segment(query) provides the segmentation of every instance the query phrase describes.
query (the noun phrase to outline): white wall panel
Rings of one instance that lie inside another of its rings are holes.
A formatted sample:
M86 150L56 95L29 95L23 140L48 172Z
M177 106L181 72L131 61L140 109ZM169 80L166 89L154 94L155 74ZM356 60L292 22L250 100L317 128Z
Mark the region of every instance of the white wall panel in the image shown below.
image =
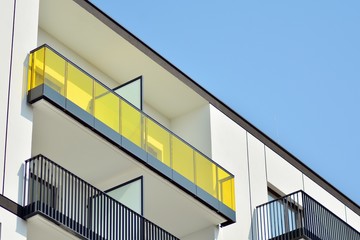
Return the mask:
M347 206L346 209L346 215L347 223L358 231L360 232L360 216L358 215L350 209Z
M267 147L265 149L266 153L267 173L267 181L277 189L275 190L279 190L286 195L299 190L303 190L302 173L290 164L276 153Z
M3 240L23 240L27 239L27 229L26 222L20 218L6 210L1 207L0 208L0 215L1 231L1 235L0 239Z
M249 175L251 198L251 206L253 210L253 227L252 229L253 239L256 239L257 232L256 227L256 206L268 202L267 188L266 165L264 144L252 135L248 133L248 151L249 171Z
M305 192L321 204L345 221L346 220L345 215L345 207L343 203L342 203L329 193L321 187L306 176L304 176L304 188Z
M0 134L0 184L0 192L2 192L3 168L3 161L5 140L6 124L7 103L8 93L9 71L10 66L11 46L12 33L13 17L13 1L5 0L0 0L0 14L1 18L0 25L0 34L1 38L0 51Z
M31 156L32 124L32 111L26 100L27 80L28 54L30 50L36 47L37 39L38 17L38 10L39 4L38 0L16 0L16 15L14 39L13 61L12 70L10 100L9 120L7 154L5 180L5 187L4 191L5 195L16 202L21 203L22 193L23 171L21 165L24 161Z
M250 234L251 222L250 195L249 196L248 169L247 153L246 140L246 132L238 125L227 117L213 106L210 107L211 120L211 124L212 156L215 161L235 175L235 190L236 202L237 222L223 228L220 228L219 239L223 240L242 239L249 239Z
M210 127L210 120L209 105L205 105L191 111L176 118L171 119L171 130L203 153L209 157L211 157Z
M182 240L216 240L218 239L217 234L218 236L218 227L214 227L216 226L213 227L204 229L197 232L191 234L187 236L182 238Z

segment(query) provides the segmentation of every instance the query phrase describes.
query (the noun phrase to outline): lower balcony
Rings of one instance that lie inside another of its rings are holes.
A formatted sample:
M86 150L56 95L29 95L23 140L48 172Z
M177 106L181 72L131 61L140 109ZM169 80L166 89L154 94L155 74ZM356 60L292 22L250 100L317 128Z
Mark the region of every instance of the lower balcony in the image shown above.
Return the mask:
M279 240L284 239L289 240L293 239L332 240L360 240L360 233L315 200L302 191L298 191L291 194L259 206L258 205L257 210L258 240Z
M110 240L114 239L129 240L177 240L178 238L146 219L109 196L105 193L43 156L39 155L25 162L24 215L25 219L35 218L35 216L39 215L62 227L76 236L83 239L106 239ZM51 236L42 235L45 240L53 237Z

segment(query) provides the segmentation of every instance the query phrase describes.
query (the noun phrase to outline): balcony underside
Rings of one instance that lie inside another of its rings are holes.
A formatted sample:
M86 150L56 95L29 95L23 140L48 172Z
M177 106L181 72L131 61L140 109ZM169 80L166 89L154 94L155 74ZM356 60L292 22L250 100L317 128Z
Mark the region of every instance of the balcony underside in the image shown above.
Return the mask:
M140 176L144 177L143 200L144 217L152 221L180 238L189 234L205 228L226 222L228 220L202 203L200 200L193 197L141 163L137 157L123 151L100 136L93 131L44 100L41 100L33 104L34 111L33 118L33 140L32 155L43 154L68 169L81 178L87 181L98 188L104 191L125 182Z
M55 240L66 240L83 239L81 238L76 236L68 231L60 225L58 225L54 223L47 218L41 215L41 214L37 214L27 219L27 228L28 230L27 235L27 239L30 240L46 240L50 239Z

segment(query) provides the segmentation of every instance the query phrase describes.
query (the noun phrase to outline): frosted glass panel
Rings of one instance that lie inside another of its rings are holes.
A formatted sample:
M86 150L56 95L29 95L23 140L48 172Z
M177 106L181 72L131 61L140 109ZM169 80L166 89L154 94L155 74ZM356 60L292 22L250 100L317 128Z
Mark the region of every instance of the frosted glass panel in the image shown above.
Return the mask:
M117 89L115 89L115 92L128 101L135 106L140 109L142 109L142 98L141 93L142 95L141 84L142 79L140 76L139 78L128 83L122 86L121 86Z
M142 215L142 194L141 179L137 180L129 183L114 189L107 192L107 194L113 198L131 209L136 212Z

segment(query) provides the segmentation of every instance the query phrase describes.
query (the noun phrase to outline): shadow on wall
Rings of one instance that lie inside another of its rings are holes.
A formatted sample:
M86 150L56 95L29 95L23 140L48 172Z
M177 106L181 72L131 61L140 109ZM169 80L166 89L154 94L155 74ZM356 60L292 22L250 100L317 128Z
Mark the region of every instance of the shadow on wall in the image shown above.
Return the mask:
M22 89L21 94L22 92L21 99L21 116L22 116L31 122L33 121L33 117L32 112L30 109L30 105L27 102L27 90L28 78L29 54L28 54L23 64L23 74Z
M24 189L24 164L21 164L20 168L18 172L18 182L19 180L18 189L18 196L17 203L21 205L23 205ZM25 237L27 236L27 232L26 221L18 217L17 216L16 225L16 232Z

